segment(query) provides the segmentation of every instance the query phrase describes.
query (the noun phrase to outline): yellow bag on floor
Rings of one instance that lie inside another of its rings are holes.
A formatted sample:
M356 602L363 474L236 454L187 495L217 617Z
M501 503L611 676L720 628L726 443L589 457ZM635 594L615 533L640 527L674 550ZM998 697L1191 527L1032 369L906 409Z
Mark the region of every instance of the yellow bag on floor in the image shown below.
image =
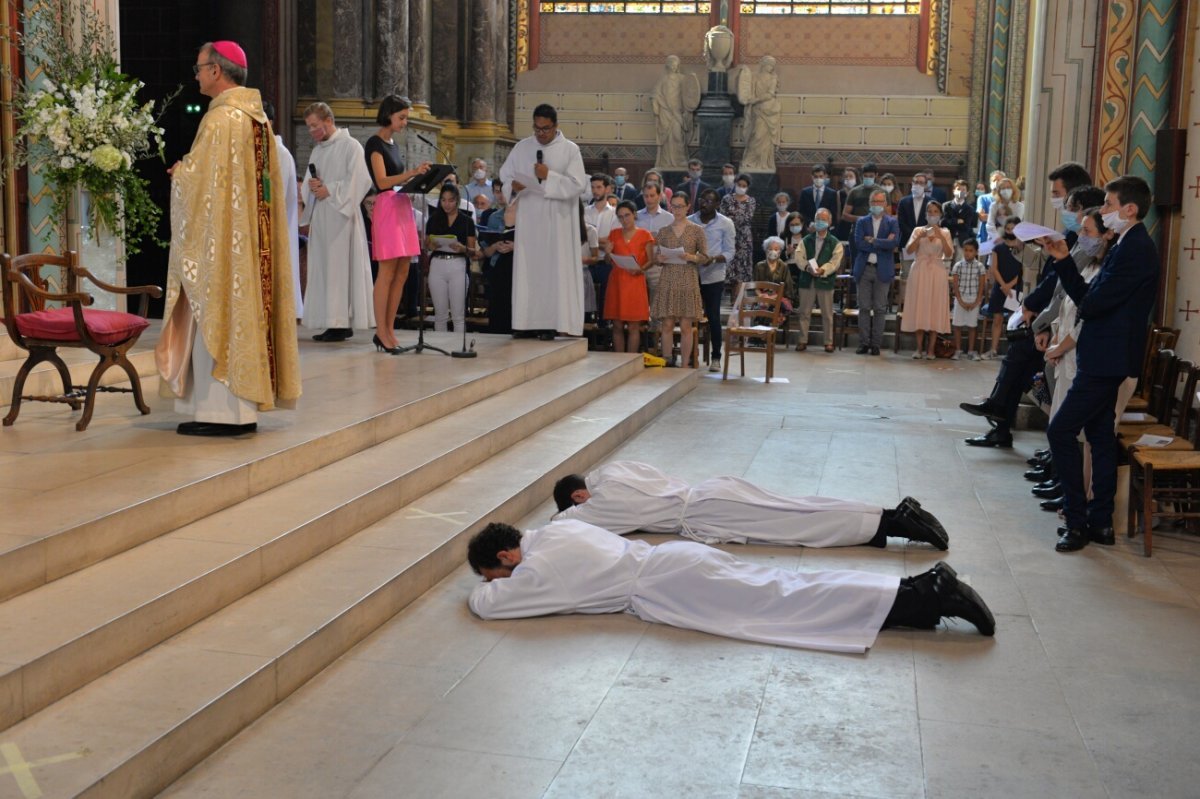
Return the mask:
M644 367L665 367L666 363L665 359L648 353L643 353Z

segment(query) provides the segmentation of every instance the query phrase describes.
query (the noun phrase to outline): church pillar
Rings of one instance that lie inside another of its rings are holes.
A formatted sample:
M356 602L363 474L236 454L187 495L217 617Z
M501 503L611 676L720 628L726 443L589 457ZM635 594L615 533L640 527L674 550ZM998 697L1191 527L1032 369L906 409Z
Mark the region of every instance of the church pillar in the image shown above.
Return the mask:
M465 65L468 81L467 122L494 122L497 90L497 77L503 70L503 65L498 63L495 45L495 31L498 26L499 0L476 0L471 6L471 17L468 30L469 58Z
M418 112L429 113L430 70L429 59L430 21L430 0L407 0L408 4L409 27L408 48L408 72L409 94Z
M968 171L985 179L989 172L999 168L1013 175L1022 173L1020 154L1025 87L1029 0L978 0L975 32L976 52L972 62L971 120L979 120L977 128L973 128L968 146Z
M1172 96L1172 78L1177 50L1175 33L1179 6L1178 0L1142 0L1138 23L1137 45L1130 110L1131 120L1129 140L1128 172L1147 180L1153 187L1157 155L1156 138L1158 131L1166 126ZM1162 243L1159 213L1153 206L1143 222L1156 241Z
M332 46L334 55L332 65L333 79L333 98L363 98L363 64L361 55L363 51L363 8L361 0L333 0Z
M375 92L378 98L391 94L407 95L409 91L409 67L407 54L409 47L409 0L376 0L375 63Z

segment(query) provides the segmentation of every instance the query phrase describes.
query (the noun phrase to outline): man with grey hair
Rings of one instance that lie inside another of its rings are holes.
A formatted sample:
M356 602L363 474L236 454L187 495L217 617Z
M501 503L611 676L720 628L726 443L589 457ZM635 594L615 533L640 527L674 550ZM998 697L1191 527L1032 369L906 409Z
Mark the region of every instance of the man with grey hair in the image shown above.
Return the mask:
M492 191L492 182L488 175L488 165L485 159L479 157L472 160L470 166L470 179L464 187L467 200L474 206L476 197L483 195L487 196L490 203Z
M870 193L869 215L858 218L854 230L855 254L853 274L857 287L857 300L859 315L859 346L855 353L880 356L886 315L886 304L890 284L895 275L895 251L900 243L900 230L896 218L886 214L887 192L879 188Z

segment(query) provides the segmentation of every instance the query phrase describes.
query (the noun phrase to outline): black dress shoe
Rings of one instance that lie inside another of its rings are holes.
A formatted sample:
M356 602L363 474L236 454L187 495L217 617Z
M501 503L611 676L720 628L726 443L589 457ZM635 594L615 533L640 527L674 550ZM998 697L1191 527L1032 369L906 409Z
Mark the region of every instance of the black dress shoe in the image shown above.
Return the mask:
M1045 481L1053 477L1052 469L1044 468L1040 468L1036 467L1026 471L1023 475L1024 479L1037 483Z
M1037 484L1036 484L1035 488L1048 488L1059 484L1061 482L1056 478L1052 478Z
M960 403L959 408L973 415L985 417L995 421L1003 421L1005 417L1003 409L998 406L989 399L977 404L967 403Z
M870 348L866 345L860 345L856 350L856 354L863 355L869 354Z
M1060 528L1061 534L1054 549L1059 552L1070 552L1080 550L1088 545L1090 538L1086 530L1082 530L1066 529Z
M977 592L971 587L958 580L956 571L942 560L928 571L908 579L913 588L923 595L932 595L937 606L937 611L941 617L949 617L960 618L974 625L982 635L993 636L995 631L994 616Z
M881 351L878 346L872 346L870 349L870 355L875 356L881 356Z
M888 534L930 544L940 551L948 550L948 534L938 519L930 513L922 509L919 502L911 497L906 497L891 511L885 510L882 527Z
M1051 454L1051 450L1047 448L1043 449L1039 449L1034 451L1034 457L1041 458L1048 458Z
M1110 526L1099 528L1089 525L1088 532L1089 540L1093 543L1104 546L1111 546L1115 545L1115 536L1114 529Z
M1036 454L1025 461L1032 467L1043 467L1048 465L1051 461L1051 457L1048 453L1044 454Z
M177 433L181 435L208 437L231 437L256 432L258 424L254 423L240 425L219 423L201 422L196 421L181 423L177 428Z
M1036 497L1043 499L1056 499L1063 496L1063 489L1060 483L1048 488L1035 488L1030 492Z
M1057 497L1059 498L1043 500L1040 504L1041 509L1052 512L1059 512L1063 507L1063 497Z
M330 328L319 334L312 335L313 341L324 342L337 342L344 341L352 337L353 333L352 329L340 328Z
M556 335L554 332L546 331L542 331L537 334L538 340L545 341L553 341Z
M1011 435L1002 436L994 428L985 435L965 439L965 443L971 446L982 447L1012 448L1013 443Z

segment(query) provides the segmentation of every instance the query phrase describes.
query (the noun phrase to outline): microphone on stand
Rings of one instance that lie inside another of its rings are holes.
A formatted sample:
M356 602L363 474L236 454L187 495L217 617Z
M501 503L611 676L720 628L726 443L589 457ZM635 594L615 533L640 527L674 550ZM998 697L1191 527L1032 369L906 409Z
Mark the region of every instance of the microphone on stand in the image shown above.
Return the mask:
M432 141L420 134L416 134L416 136L419 140L437 151L445 160L445 164L451 164L451 161L445 152Z
M538 165L543 164L543 151L540 149L536 151L536 161ZM542 183L543 179L539 177L537 182Z

